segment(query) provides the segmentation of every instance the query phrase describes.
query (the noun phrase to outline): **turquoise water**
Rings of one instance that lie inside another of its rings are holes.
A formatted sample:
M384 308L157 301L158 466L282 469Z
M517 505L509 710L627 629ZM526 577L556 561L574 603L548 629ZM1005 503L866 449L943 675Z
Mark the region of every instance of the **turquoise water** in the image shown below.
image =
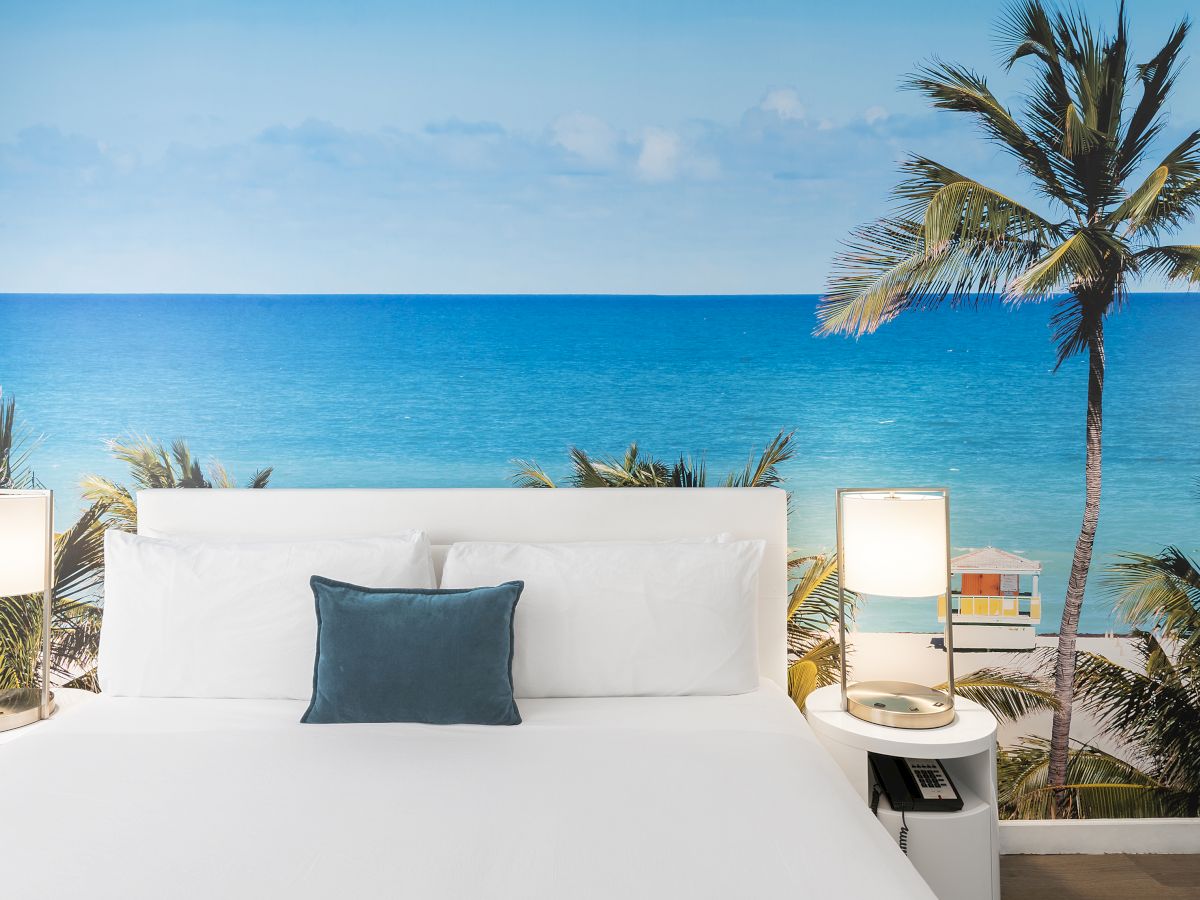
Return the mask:
M946 484L952 489L955 548L992 544L1044 561L1045 631L1055 630L1081 508L1085 366L1076 359L1054 374L1047 308L941 311L910 316L861 341L812 337L814 297L436 297L46 297L0 296L0 386L16 397L27 424L47 436L35 459L39 477L60 493L60 515L75 512L78 478L89 471L119 478L123 472L105 453L103 439L134 433L185 438L244 478L259 466L275 466L275 486L499 486L507 484L517 458L535 458L556 475L564 471L569 446L616 455L633 439L655 454L704 453L713 474L735 468L782 427L798 431L800 453L785 469L793 496L792 542L807 551L833 543L833 489L839 485ZM1166 543L1200 546L1200 300L1191 295L1137 295L1110 327L1103 512L1096 559L1120 549L1156 550ZM860 623L866 630L937 630L933 610L920 603L870 603ZM1100 633L1111 625L1107 602L1093 580L1084 615L1084 630Z

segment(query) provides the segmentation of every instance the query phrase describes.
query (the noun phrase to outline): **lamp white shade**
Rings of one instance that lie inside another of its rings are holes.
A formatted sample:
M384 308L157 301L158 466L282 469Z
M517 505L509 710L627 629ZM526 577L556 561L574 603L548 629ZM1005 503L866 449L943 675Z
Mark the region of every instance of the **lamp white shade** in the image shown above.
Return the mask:
M0 597L4 597L41 592L45 589L49 496L48 492L0 492Z
M944 594L947 588L948 542L946 515L946 497L941 493L865 491L842 493L841 500L842 554L840 567L842 582L846 589L865 594L894 597L930 597Z

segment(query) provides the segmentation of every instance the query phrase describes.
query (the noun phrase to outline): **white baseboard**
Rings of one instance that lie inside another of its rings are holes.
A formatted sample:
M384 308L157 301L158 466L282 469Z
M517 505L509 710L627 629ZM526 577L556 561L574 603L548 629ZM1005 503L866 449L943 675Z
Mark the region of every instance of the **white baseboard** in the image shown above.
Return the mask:
M1000 821L1001 855L1032 854L1200 854L1200 818L1155 818L1151 819L1101 819L1056 821L1044 820Z

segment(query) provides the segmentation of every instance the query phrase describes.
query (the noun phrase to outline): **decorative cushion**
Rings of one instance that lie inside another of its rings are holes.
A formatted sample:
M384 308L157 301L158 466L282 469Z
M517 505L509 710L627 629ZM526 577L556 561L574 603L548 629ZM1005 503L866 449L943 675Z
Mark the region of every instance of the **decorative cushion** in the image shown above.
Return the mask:
M318 634L311 703L302 718L303 723L406 722L441 724L515 725L522 721L513 696L512 669L514 612L523 587L521 581L461 590L366 588L314 575L310 581L316 602Z

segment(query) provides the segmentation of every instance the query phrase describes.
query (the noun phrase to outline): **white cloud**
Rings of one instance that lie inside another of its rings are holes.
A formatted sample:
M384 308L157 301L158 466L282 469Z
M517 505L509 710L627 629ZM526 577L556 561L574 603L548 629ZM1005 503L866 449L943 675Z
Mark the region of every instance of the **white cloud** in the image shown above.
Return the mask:
M825 120L813 109L801 120L797 95L775 91L748 96L745 114L731 121L658 119L658 126L621 130L592 115L574 112L525 133L500 124L443 118L423 127L364 129L313 119L269 127L226 144L178 142L151 159L53 128L34 128L0 142L0 185L4 185L6 239L0 242L0 287L12 290L446 290L470 291L683 289L697 270L692 260L728 259L728 277L704 285L777 290L819 286L822 266L840 235L878 210L892 185L896 153L912 138L941 157L975 159L972 171L990 172L973 139L939 117L891 114L870 124L861 108L849 120ZM616 276L630 235L688 249L669 265ZM827 213L806 233L816 262L797 264L787 250L815 208ZM75 267L55 266L64 256L81 260ZM536 250L524 256L511 250L516 243ZM750 266L767 256L782 262ZM327 266L328 250L340 263Z
M612 166L617 161L619 141L618 133L605 121L592 115L576 112L559 117L551 126L552 141L587 164L605 167Z
M679 136L673 132L658 127L651 127L644 130L641 148L636 165L639 176L648 181L665 181L673 179L677 175L681 154L681 142Z
M774 113L782 120L799 121L806 117L806 110L800 99L799 92L795 88L785 87L770 90L763 98L759 105L762 110Z
M864 112L864 118L868 125L872 125L884 121L889 118L889 112L885 107L876 105L869 108Z

